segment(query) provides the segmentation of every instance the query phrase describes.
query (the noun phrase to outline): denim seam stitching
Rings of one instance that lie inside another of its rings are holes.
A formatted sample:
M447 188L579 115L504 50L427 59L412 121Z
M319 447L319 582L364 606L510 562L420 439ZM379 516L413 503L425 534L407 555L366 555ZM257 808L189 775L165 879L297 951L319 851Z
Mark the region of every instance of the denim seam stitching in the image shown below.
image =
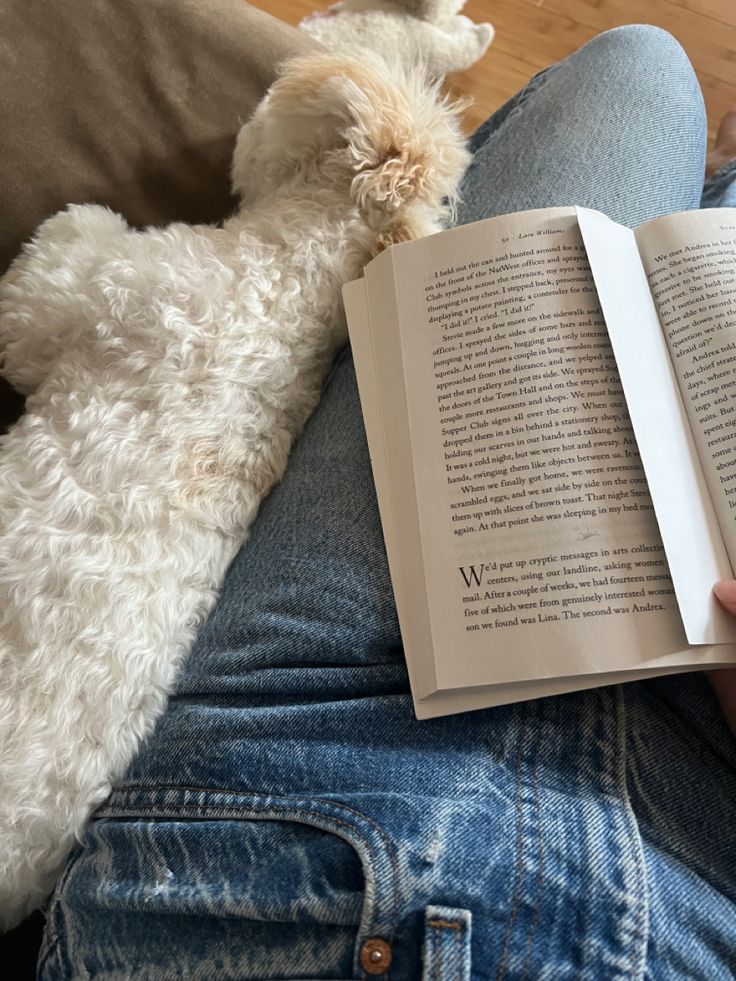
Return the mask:
M325 797L302 797L297 794L273 794L257 790L228 790L224 788L181 786L177 784L140 784L127 784L112 793L125 797L131 792L139 790L156 793L169 790L180 792L185 791L202 794L221 794L236 797L265 797L271 800L291 802L302 801L309 803L322 804L356 815L372 827L378 836L384 841L394 872L398 874L393 843L381 826L368 815L349 804L344 804L340 801L329 800ZM209 805L176 805L169 806L205 807ZM235 810L239 805L223 805ZM104 817L104 805L100 809ZM108 817L116 817L113 813ZM320 810L313 813L321 814Z
M352 806L340 802L318 797L307 798L296 795L278 795L255 791L238 791L223 789L174 785L156 785L134 784L116 791L120 796L124 797L138 791L158 792L167 790L230 795L240 797L264 797L273 800L291 803L302 801L327 805L341 811L357 815L374 829L375 833L384 841L386 850L389 855L394 873L398 875L394 844L378 823L365 813ZM170 805L204 809L211 805ZM238 805L217 805L234 810L238 810ZM321 811L315 809L312 813L320 815ZM104 805L100 812L105 816ZM116 814L108 814L110 818ZM398 903L394 907L395 911Z
M51 967L55 961L60 966L63 962L62 955L58 948L59 941L57 937L51 937L48 943L44 943L38 957L35 969L37 978L42 978L47 966Z
M538 866L535 884L535 896L536 900L531 919L525 959L522 971L522 981L526 981L530 976L533 941L535 936L542 903L542 896L544 880L544 843L541 820L541 812L539 786L540 785L539 774L540 740L537 735L532 773L533 791L533 804L537 836L538 854ZM537 714L540 718L543 710L539 706Z
M256 814L279 812L302 814L310 814L345 827L350 830L363 841L372 860L375 871L375 849L367 835L348 821L325 813L317 809L277 807L247 808L220 806L214 808L210 805L206 809L213 815L219 814L240 819L244 811ZM395 932L396 917L398 912L398 871L392 844L380 827L368 817L355 809L333 802L325 802L340 809L352 812L364 818L385 841L386 849L392 866L391 888L387 890L391 898L390 914L388 918L391 925L387 941L392 944ZM157 807L144 805L136 809L136 814L142 817L156 817ZM205 810L205 805L179 803L175 808L198 812ZM359 926L356 938L356 949L364 941L365 937ZM374 901L370 921L376 921L376 905ZM368 936L373 934L368 926ZM373 881L379 882L376 874Z
M434 953L433 964L433 974L437 981L443 981L439 972L439 955L441 947L441 930L455 930L454 936L455 950L455 981L462 981L462 936L466 926L462 921L432 920L427 921L427 925L432 929L432 944ZM434 978L429 980L434 981Z
M355 828L353 824L336 816L328 815L318 809L277 807L239 807L203 805L181 803L176 805L177 809L200 812L205 811L212 817L224 816L235 817L240 814L264 814L273 813L296 814L308 814L313 815L355 831L356 835L367 844L368 849L371 853L375 851L365 833ZM166 810L153 805L145 806L135 810L142 817L155 817L159 810ZM160 817L172 817L173 815L162 813Z
M514 105L499 127L496 133L501 132L509 120L517 116L524 108L530 97L534 95L542 89L557 66L549 66L549 68L538 73L532 77L519 95Z
M43 961L44 965L52 955L56 955L60 961L66 967L69 978L73 976L73 966L64 946L61 945L59 915L59 903L55 897L49 910L50 914L47 921L49 933L49 943L44 945L43 954ZM60 896L72 871L84 852L80 849L68 862L55 887L54 897ZM40 961L37 967L40 977Z
M505 933L502 954L497 975L497 981L502 981L506 974L506 965L509 954L514 923L518 914L525 875L525 833L523 821L523 804L521 790L521 769L522 751L525 735L527 720L527 708L526 703L521 703L518 708L521 718L516 749L515 772L515 801L516 823L518 850L517 871L517 881L512 900L512 907Z
M41 978L47 965L56 960L57 963L62 964L66 963L67 970L69 965L59 948L59 937L54 933L50 931L48 941L43 942L36 965L36 977ZM66 971L69 975L69 970Z
M646 870L638 821L634 812L628 788L627 771L628 740L627 735L625 695L623 686L619 685L615 688L616 706L616 714L619 728L618 737L619 755L617 773L626 824L633 833L630 837L629 851L633 856L639 887L638 911L645 922L645 926L640 925L638 918L634 918L631 933L634 944L638 942L637 963L633 963L633 954L629 955L631 977L643 978L646 970L649 910Z
M499 124L488 134L483 143L476 147L473 153L473 157L466 173L464 183L466 182L467 177L476 167L478 156L486 149L489 142L503 131L509 121L516 118L523 110L531 97L540 91L559 66L555 64L533 75L524 87L513 100L513 104ZM457 203L463 203L464 199L459 195ZM503 112L503 105L499 111Z

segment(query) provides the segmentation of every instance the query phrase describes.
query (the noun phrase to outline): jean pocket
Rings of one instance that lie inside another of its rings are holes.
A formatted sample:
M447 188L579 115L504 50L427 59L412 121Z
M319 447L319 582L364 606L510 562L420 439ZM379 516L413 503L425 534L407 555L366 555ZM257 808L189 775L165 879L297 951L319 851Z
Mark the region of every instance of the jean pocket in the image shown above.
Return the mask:
M163 790L133 787L117 792L97 816L64 872L51 903L38 975L41 979L118 978L165 981L170 978L287 981L307 979L350 979L364 977L360 959L367 942L390 946L395 902L394 859L392 847L372 821L350 808L326 799L234 794L217 791L175 788Z

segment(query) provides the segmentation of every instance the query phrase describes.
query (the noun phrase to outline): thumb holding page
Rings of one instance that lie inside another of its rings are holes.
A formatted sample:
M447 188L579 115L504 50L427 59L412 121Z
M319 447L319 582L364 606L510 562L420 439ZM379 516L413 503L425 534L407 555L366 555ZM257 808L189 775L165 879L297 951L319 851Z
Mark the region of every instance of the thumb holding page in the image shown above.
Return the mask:
M716 596L724 608L731 614L736 615L736 581L730 580L720 582L715 585L714 590Z

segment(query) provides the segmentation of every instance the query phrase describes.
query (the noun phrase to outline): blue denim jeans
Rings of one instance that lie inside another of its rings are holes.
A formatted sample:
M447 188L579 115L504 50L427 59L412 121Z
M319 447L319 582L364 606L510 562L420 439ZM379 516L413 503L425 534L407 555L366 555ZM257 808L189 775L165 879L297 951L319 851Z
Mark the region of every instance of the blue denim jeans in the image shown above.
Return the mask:
M736 207L736 159L721 168L710 177L704 189L700 206L704 208L727 207Z
M418 722L413 716L350 353L345 351L335 366L319 407L296 446L284 482L265 500L250 540L229 569L222 596L186 663L167 712L72 856L51 902L38 972L41 979L355 979L454 981L497 979L732 979L736 971L736 747L702 675L680 676ZM700 205L706 136L702 98L689 63L673 38L653 28L629 27L606 33L536 79L477 132L459 222L527 208L574 204L598 208L627 225Z

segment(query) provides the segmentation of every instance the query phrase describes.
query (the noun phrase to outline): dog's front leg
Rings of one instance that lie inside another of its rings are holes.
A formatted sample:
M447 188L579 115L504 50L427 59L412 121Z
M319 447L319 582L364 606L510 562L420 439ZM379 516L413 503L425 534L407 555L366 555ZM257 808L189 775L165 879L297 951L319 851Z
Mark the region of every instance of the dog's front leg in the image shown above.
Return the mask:
M33 393L48 376L61 355L73 346L75 337L95 319L95 301L91 283L94 272L110 254L111 245L129 230L124 220L104 207L85 205L68 207L42 224L31 243L26 246L0 282L0 373L19 391L25 394Z

